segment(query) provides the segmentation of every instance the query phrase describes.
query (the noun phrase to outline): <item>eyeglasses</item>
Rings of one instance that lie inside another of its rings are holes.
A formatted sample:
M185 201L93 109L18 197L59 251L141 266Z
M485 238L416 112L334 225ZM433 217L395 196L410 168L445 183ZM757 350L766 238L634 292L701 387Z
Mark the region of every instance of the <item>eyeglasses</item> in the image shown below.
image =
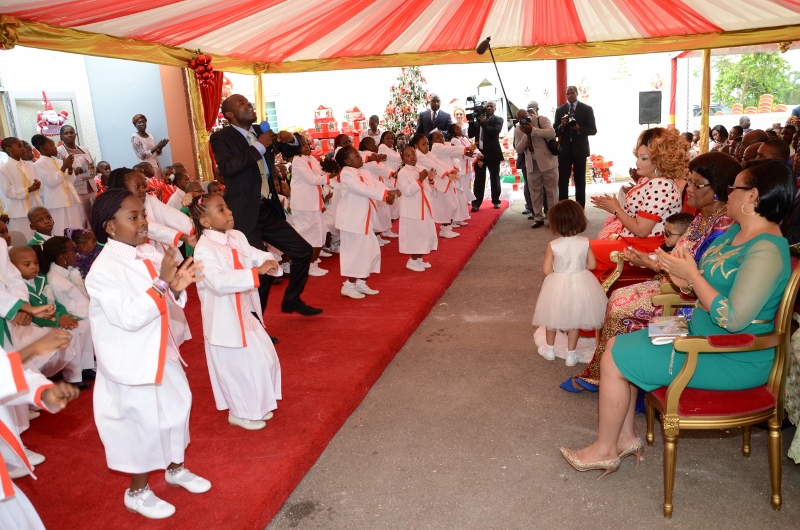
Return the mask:
M699 184L690 180L688 181L687 182L687 187L692 187L697 190L698 190L711 186L711 184L709 183L703 184Z
M666 230L665 229L664 234L667 237L678 236L682 236L683 234L683 232L677 233L679 232L671 232Z
M530 107L526 109L528 110L526 111L530 112L534 112L539 110L538 107Z
M737 186L733 185L727 187L728 194L731 194L733 191L738 189L743 190L750 190L754 189L754 187L746 186Z

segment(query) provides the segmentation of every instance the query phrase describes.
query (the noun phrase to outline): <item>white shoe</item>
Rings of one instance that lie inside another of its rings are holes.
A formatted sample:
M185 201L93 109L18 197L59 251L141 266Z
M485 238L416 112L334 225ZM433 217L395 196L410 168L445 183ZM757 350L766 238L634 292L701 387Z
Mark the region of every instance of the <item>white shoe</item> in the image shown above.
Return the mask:
M318 258L311 264L317 264L317 265L321 263L321 259L319 258Z
M325 275L329 271L319 268L319 266L315 264L312 264L309 268L308 276L320 277Z
M382 236L390 238L398 238L399 236L399 234L395 233L390 229L385 231L382 234Z
M319 256L324 258L328 258L332 256L332 253L326 249L324 248L320 250L320 252Z
M571 367L576 365L578 360L576 351L569 351L568 349L567 353L566 362L566 366Z
M261 419L264 421L266 421L272 419L273 417L274 416L272 411L270 411Z
M330 248L330 252L333 253L337 253L337 255L340 251L340 244L337 240L337 242L331 244Z
M173 473L169 470L165 470L165 480L170 486L182 487L192 493L203 493L209 491L211 488L211 482L194 474L184 467L181 467L177 473Z
M430 263L426 262L423 261L422 258L418 258L417 260L418 264L419 264L426 269L431 268L432 265Z
M23 466L21 467L12 466L7 465L8 471L9 471L9 475L11 479L16 479L24 477L29 475L28 469ZM35 466L31 466L32 468Z
M231 413L229 411L228 420L229 424L240 427L247 430L258 430L263 429L266 425L265 421L257 420L250 420L236 417Z
M453 224L457 226L465 226L469 224L465 221L454 221Z
M443 238L455 238L461 235L453 231L452 230L449 226L445 227L444 225L440 230L439 236Z
M555 359L554 346L545 345L538 353L547 360L552 361Z
M42 455L34 452L25 447L24 450L26 455L29 462L32 466L36 466L40 465L45 462L46 458Z
M409 258L409 259L406 264L406 268L413 271L418 272L423 272L425 271L425 267L420 264L417 260Z
M127 510L142 515L147 518L154 519L163 519L171 516L176 512L175 507L167 502L160 499L146 486L145 490L136 496L130 497L128 488L124 495L124 503Z
M341 295L349 297L355 299L360 299L365 298L365 295L357 291L355 286L356 285L348 281L345 281L343 286L341 290Z
M284 274L290 274L290 262L285 262L281 264Z
M386 245L390 243L390 241L382 238L378 236L377 239L380 246L382 246Z
M355 286L355 290L360 293L367 295L376 295L380 291L369 288L364 280L357 280Z

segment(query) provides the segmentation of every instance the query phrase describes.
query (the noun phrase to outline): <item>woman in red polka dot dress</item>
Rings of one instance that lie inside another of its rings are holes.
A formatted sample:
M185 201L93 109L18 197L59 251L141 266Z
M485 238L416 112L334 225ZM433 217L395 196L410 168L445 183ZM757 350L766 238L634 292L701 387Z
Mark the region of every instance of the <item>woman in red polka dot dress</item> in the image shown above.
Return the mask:
M604 195L590 198L594 206L611 213L614 217L600 232L597 240L591 240L590 245L597 261L597 268L593 271L599 279L605 278L616 266L610 259L610 253L631 247L645 253L651 253L665 242L664 219L682 210L681 191L675 181L684 179L688 171L688 145L683 138L671 131L663 128L654 128L642 132L638 139L634 153L637 158L637 174L639 178L634 187L627 192L624 204L620 204L616 196Z

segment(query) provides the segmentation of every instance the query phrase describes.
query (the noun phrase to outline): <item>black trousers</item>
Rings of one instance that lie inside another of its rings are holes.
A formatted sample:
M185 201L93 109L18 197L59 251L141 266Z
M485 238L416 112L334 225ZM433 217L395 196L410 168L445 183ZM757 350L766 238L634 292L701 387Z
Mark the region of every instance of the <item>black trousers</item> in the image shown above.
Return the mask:
M574 173L575 191L575 200L583 207L585 207L585 192L586 158L567 154L560 154L558 157L559 166L558 195L559 200L565 200L569 198L569 188L570 174Z
M291 274L284 296L283 303L289 304L297 300L302 293L308 278L312 248L285 219L283 219L273 206L268 204L262 198L255 230L248 238L250 244L256 248L265 250L262 241L267 242L291 258ZM266 275L259 275L260 285L258 289L262 311L265 309L273 277Z
M483 201L486 181L486 174L488 169L491 189L491 200L493 204L500 204L500 199L501 187L499 173L500 160L491 162L484 162L482 167L476 165L475 172L475 178L473 192L476 198L472 203L473 207L479 208Z
M516 164L517 170L521 173L524 195L525 204L527 209L532 211L532 206L530 192L527 185L527 171L525 157L525 153L517 155Z

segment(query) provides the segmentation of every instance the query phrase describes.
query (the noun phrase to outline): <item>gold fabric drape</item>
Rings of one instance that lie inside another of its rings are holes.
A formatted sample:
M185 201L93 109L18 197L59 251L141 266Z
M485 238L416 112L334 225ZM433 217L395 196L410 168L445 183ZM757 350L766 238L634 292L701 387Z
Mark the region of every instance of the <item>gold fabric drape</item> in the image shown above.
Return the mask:
M263 77L261 73L256 73L254 77L254 106L256 111L258 123L266 119L265 108L263 85Z
M192 127L196 145L199 175L200 180L206 181L210 181L214 180L214 174L213 165L210 154L209 134L206 130L204 115L204 110L200 90L199 83L193 71L185 69L184 74L188 84L189 90L189 97L191 104Z
M709 122L710 104L711 84L710 80L711 74L710 68L711 64L711 49L704 49L702 58L703 62L702 84L701 103L700 143L699 150L700 154L708 153L709 148Z
M799 32L796 25L770 28L652 38L543 46L492 48L497 61L547 60L594 57L732 47L797 40ZM183 68L196 53L192 50L71 29L22 19L17 30L19 45L37 48L169 65ZM490 61L488 55L479 56L472 49L428 52L420 52L333 58L276 63L254 62L227 56L211 54L215 70L247 74L264 73L279 73L443 64L458 64Z

